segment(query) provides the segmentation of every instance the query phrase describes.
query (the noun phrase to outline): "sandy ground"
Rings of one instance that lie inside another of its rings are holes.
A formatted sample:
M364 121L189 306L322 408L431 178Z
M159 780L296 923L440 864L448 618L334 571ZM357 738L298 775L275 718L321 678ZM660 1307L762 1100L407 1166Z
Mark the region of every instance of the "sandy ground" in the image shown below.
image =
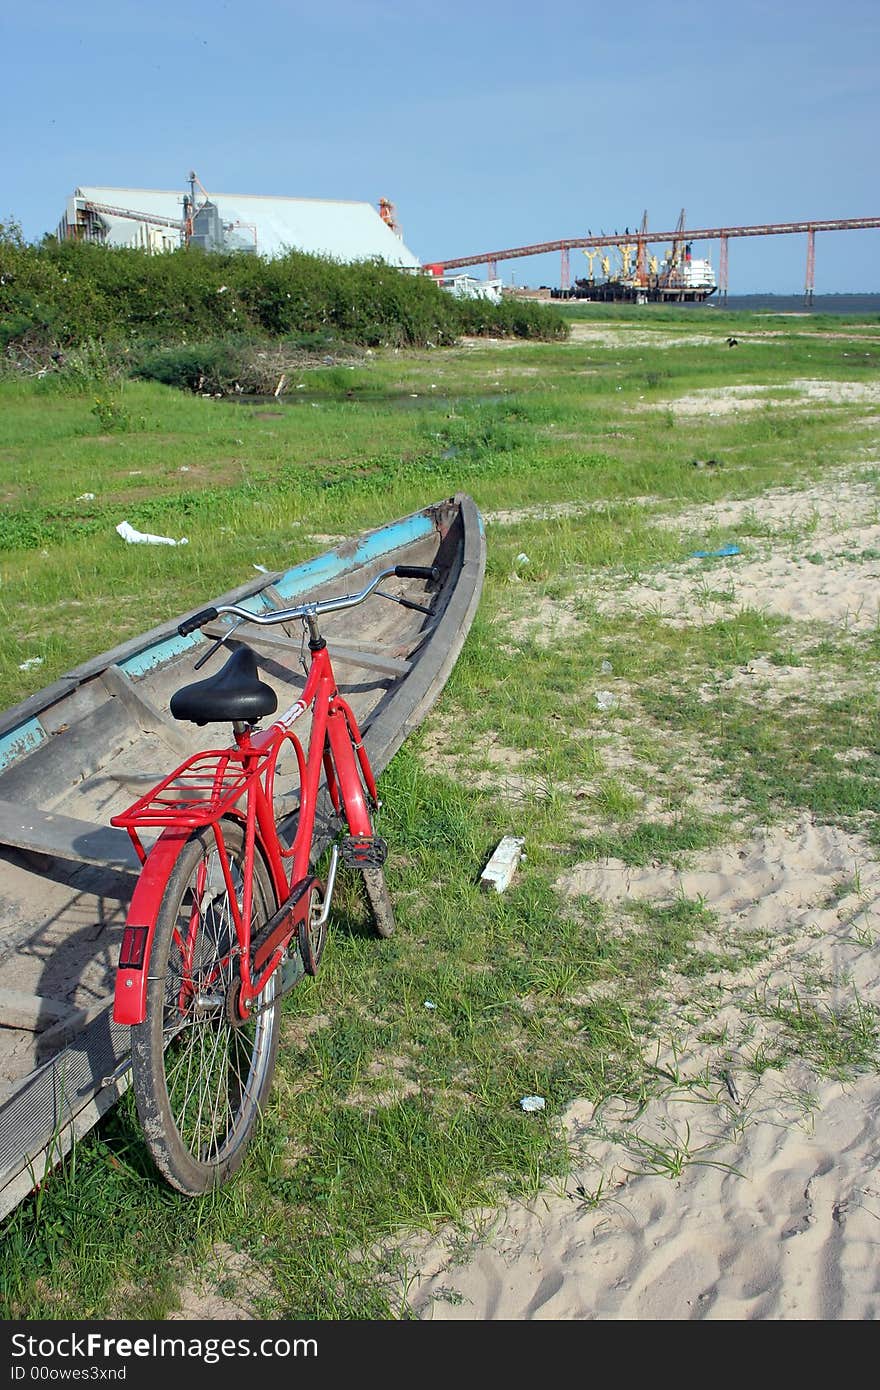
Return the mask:
M679 979L669 986L669 1030L660 1029L649 1063L659 1083L640 1112L613 1098L599 1108L579 1100L562 1118L574 1165L567 1180L529 1203L473 1213L466 1228L407 1242L409 1306L423 1319L729 1319L874 1320L880 1313L880 1076L870 1072L835 1080L804 1052L762 1068L755 1063L782 1036L780 1010L796 1008L815 978L824 980L823 1006L880 1007L880 859L865 841L805 816L697 856L680 873L661 865L634 870L617 861L584 862L556 883L563 901L591 895L613 908L635 898L670 903L679 893L703 902L731 934L772 933L771 955L736 975L721 972L699 983ZM765 533L736 556L710 563L692 559L612 594L593 592L585 578L584 596L614 608L652 609L670 623L703 622L748 606L812 623L872 630L880 617L880 526L875 488L856 473L801 490L778 489L753 502L730 501L656 519L688 535L760 516ZM759 661L736 675L769 698L805 678L801 668L772 668ZM531 620L555 618L557 635L578 618L555 604ZM517 517L499 513L489 524L505 525Z

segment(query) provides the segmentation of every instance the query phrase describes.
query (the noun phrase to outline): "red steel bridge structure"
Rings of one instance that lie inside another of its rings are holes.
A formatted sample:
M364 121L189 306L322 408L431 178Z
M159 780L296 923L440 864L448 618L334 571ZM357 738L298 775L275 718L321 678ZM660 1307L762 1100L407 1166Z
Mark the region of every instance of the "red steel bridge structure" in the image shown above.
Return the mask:
M728 243L730 238L806 233L807 243L805 296L808 303L812 302L815 279L815 238L817 232L868 229L880 229L880 217L864 217L707 228L684 228L681 224L673 231L650 232L644 225L638 230L620 234L568 238L434 262L439 273L468 266L487 265L489 278L496 278L498 262L558 251L561 255L560 287L564 292L571 288L569 253L571 249L611 247L626 242L638 247L638 261L643 262L648 244L654 242L688 243L705 240L718 240L720 244L718 286L719 297L726 300L728 288Z

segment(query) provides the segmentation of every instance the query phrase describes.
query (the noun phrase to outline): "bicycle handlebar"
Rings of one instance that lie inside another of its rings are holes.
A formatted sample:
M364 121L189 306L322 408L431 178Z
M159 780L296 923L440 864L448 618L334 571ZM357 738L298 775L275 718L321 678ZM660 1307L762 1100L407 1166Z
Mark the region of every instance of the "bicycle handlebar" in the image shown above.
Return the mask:
M192 615L178 625L178 633L182 636L189 635L207 623L222 615L233 615L244 621L258 625L272 625L293 620L319 616L325 613L340 611L357 606L372 594L383 580L393 575L400 578L418 578L435 581L440 579L440 570L435 566L396 565L382 571L359 593L259 614L236 605L211 606Z

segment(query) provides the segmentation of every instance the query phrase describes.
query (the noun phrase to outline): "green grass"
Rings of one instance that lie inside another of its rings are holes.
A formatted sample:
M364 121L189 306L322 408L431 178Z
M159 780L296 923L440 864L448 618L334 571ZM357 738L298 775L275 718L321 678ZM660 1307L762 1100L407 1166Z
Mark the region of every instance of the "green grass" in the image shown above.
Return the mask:
M263 1316L385 1318L402 1315L400 1233L468 1220L473 1208L536 1193L573 1161L558 1119L570 1100L622 1097L638 1108L663 1080L653 1062L659 1039L683 1027L750 1051L754 1072L798 1058L817 1074L850 1077L877 1064L876 1013L850 987L790 961L791 986L757 991L754 982L787 955L787 934L756 931L681 893L613 902L562 891L559 881L585 864L619 861L631 871L673 872L769 823L803 813L878 841L880 782L876 745L879 635L792 621L738 605L726 571L706 565L703 603L720 602L723 617L680 625L609 601L694 565L690 552L735 540L749 557L821 551L816 521L770 528L760 502L769 487L807 487L846 465L876 489L876 430L865 407L784 405L737 416L678 417L666 408L677 396L730 384L773 384L782 400L798 377L877 381L879 350L847 321L848 341L823 337L830 323L725 316L589 314L589 322L620 332L616 342L523 343L392 354L302 375L309 404L203 399L140 381L118 390L115 416L95 412L95 393L40 382L0 381L0 672L6 706L110 644L251 578L254 563L282 569L321 550L314 534L352 535L464 488L487 513L563 503L572 511L488 524L488 571L479 613L438 705L381 779L398 934L386 943L371 939L357 892L345 884L319 978L303 983L285 1004L281 1056L271 1104L251 1156L228 1190L194 1203L160 1184L146 1157L128 1096L3 1225L0 1298L6 1317L164 1317L228 1245L265 1272L253 1301ZM504 833L525 833L527 857L508 893L480 893L479 871ZM736 681L752 661L798 670L805 679L775 704ZM676 522L683 509L729 498L752 502L739 527ZM190 539L181 549L126 547L113 530L118 521ZM708 1161L688 1135L670 1155L641 1153L642 1166ZM662 337L706 332L709 345L625 342L633 328ZM720 1005L743 1000L744 1038L715 1025ZM546 1111L527 1116L518 1105L525 1094L544 1095ZM742 346L731 353L723 340L734 325ZM599 709L597 691L615 694L613 709ZM846 563L872 563L863 546ZM850 880L828 887L842 901Z

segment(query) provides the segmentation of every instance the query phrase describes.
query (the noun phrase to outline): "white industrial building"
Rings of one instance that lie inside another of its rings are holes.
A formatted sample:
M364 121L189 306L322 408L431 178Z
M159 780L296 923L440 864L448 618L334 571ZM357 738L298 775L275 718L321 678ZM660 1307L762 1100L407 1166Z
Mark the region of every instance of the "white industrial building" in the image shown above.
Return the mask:
M56 234L61 239L76 237L118 247L136 247L159 253L181 246L188 214L192 217L185 239L208 250L237 250L273 257L294 249L347 262L378 258L393 266L414 270L421 268L418 258L405 246L386 200L382 200L384 215L371 203L241 194L212 193L185 206L186 195L178 190L148 190L81 185L69 198Z
M456 297L471 299L485 299L493 303L500 303L502 298L502 278L479 279L462 271L438 278L437 284Z

